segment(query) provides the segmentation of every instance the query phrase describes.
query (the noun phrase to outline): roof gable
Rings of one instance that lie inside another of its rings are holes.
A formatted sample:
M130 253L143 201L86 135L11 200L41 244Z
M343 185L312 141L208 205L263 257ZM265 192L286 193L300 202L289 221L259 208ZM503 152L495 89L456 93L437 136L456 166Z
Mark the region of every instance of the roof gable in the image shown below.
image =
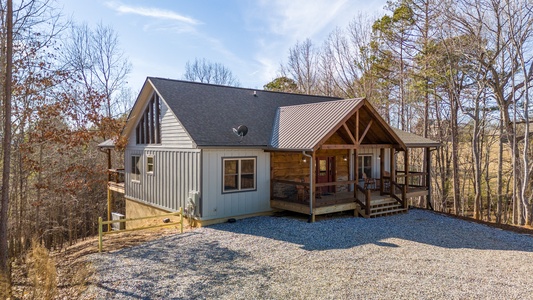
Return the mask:
M171 109L198 147L217 147L237 146L266 147L270 144L273 122L278 107L331 101L339 98L302 95L232 87L150 77L147 79ZM249 130L247 135L242 139L234 134L232 129L240 125L246 125Z
M280 107L277 111L274 124L270 146L277 149L298 150L312 150L331 132L351 113L362 104L363 99L349 99L326 102L301 105Z
M284 150L316 150L320 147L336 132L343 138L348 146L355 148L357 144L388 144L401 149L406 148L403 142L378 114L366 99L346 99L320 103L282 107L277 110L270 146L275 149ZM357 122L359 122L359 133L356 132Z

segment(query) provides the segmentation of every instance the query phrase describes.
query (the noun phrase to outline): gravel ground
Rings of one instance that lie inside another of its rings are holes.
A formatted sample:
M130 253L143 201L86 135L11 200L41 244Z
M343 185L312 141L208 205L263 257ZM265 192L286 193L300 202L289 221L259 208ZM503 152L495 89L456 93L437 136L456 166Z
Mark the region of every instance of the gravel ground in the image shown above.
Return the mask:
M90 285L83 297L87 299L401 299L533 299L533 237L505 231L420 210L412 210L407 214L374 219L352 218L337 218L324 220L311 224L302 219L283 217L259 217L240 220L232 224L220 224L164 238L111 253L95 254L89 257L96 272L89 280Z

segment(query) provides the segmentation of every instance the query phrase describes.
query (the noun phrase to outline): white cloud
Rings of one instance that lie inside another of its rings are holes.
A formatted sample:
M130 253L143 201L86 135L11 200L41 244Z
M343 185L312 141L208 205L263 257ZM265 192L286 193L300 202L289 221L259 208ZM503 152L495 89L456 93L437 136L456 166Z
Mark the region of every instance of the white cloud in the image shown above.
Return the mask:
M160 19L172 20L192 25L197 25L201 24L201 22L191 17L181 15L173 11L151 7L131 6L126 5L119 2L107 2L106 5L110 8L120 13L125 14L133 14Z
M313 1L303 0L294 0L290 1L280 0L263 0L260 5L264 8L260 10L267 13L267 19L269 23L269 28L272 33L286 37L295 38L301 40L307 38L311 38L326 28L333 22L337 23L340 14L342 15L343 10L347 10L347 6L348 0L318 0Z

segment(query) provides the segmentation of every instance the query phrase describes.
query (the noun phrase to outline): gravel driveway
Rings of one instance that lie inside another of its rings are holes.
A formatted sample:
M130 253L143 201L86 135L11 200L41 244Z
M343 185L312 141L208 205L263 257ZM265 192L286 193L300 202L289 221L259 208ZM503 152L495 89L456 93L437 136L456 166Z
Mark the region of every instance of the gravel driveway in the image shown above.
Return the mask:
M339 218L324 220L311 224L302 219L282 217L257 217L203 228L157 240L111 253L96 254L89 257L97 273L90 279L91 285L83 296L88 299L402 299L533 299L533 237L500 230L420 210L412 210L407 214L374 219L352 218Z

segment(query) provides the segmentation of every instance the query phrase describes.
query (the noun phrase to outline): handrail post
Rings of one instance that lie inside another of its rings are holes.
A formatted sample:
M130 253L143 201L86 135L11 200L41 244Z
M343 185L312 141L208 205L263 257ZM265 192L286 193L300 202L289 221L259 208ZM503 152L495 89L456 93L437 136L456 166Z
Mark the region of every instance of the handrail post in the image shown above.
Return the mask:
M407 190L407 184L404 184L404 185L402 189L402 196L403 208L408 208L407 201L407 196L406 198Z
M371 203L370 198L371 200L370 194L370 190L365 190L365 213L367 217L370 217L370 211L371 213L370 207Z
M98 231L99 235L98 239L99 245L98 243L99 251L100 252L102 252L102 244L103 240L102 237L103 233L102 224L102 217L99 217L98 220Z
M183 207L180 207L180 233L183 233ZM191 220L188 221L191 222Z

